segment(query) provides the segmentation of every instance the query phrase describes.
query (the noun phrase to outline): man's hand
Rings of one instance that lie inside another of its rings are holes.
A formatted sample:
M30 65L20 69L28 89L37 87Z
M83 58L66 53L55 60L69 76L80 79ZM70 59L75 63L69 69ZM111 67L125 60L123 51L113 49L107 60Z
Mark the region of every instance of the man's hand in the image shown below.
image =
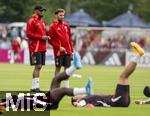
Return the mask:
M66 52L66 49L64 47L60 47L60 52Z
M43 35L42 40L46 40L44 41L49 40L52 39L48 36L44 36Z

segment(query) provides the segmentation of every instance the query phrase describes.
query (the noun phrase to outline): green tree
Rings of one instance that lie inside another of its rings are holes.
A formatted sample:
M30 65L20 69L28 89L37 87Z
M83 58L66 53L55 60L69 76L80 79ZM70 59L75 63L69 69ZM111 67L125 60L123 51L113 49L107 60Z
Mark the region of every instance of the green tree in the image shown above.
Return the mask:
M150 1L148 0L91 0L93 1L89 0L0 0L0 21L3 22L22 21L27 21L31 15L33 11L34 6L37 4L41 4L45 6L47 10L45 13L45 18L48 24L50 24L54 18L54 14L53 14L56 8L61 8L59 7L66 9L66 15L70 15L69 14L79 10L79 9L83 9L88 13L95 19L100 22L103 21L108 21L117 16L127 11L130 4L134 5L133 6L133 13L134 13L139 16L143 19L148 22L150 21L150 9L149 11L150 5Z

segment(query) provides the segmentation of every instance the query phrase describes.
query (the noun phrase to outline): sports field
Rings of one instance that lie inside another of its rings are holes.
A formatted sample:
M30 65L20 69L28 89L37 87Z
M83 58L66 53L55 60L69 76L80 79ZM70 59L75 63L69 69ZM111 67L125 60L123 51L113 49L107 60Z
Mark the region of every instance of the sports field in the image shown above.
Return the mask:
M137 68L135 72L131 76L130 80L131 88L131 105L127 108L97 108L91 109L79 108L75 108L71 105L69 97L66 97L61 101L59 109L56 111L51 111L50 115L53 116L149 116L150 114L150 105L138 105L134 104L134 101L138 99L147 99L143 95L142 91L145 85L150 85L150 69L148 68ZM97 93L102 93L106 94L106 93L110 94L114 92L117 81L119 77L119 75L123 69L123 67L113 67L93 66L84 66L81 70L74 72L82 75L82 78L75 78L71 77L70 79L70 83L71 87L80 87L84 86L89 76L93 77L94 83L94 92ZM0 91L26 91L30 90L31 84L31 80L33 67L29 66L30 65L12 64L0 64ZM40 81L41 90L48 90L52 77L53 79L54 70L54 66L50 65L46 66L44 66L41 72L41 76Z

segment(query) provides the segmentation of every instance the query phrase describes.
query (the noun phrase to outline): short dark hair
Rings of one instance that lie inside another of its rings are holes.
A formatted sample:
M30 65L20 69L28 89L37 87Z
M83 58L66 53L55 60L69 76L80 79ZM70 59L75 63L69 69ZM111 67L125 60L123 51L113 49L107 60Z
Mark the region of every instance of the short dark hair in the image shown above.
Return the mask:
M55 10L54 14L56 15L61 12L64 12L65 14L65 10L61 8L59 8Z
M145 86L143 92L143 93L146 97L150 97L150 86Z

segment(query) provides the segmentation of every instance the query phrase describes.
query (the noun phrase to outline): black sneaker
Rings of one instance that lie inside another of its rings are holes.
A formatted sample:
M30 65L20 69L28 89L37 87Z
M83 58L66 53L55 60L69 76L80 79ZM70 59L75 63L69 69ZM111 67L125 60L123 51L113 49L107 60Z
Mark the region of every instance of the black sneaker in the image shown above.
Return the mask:
M40 92L40 89L38 88L34 89L30 89L31 92Z

